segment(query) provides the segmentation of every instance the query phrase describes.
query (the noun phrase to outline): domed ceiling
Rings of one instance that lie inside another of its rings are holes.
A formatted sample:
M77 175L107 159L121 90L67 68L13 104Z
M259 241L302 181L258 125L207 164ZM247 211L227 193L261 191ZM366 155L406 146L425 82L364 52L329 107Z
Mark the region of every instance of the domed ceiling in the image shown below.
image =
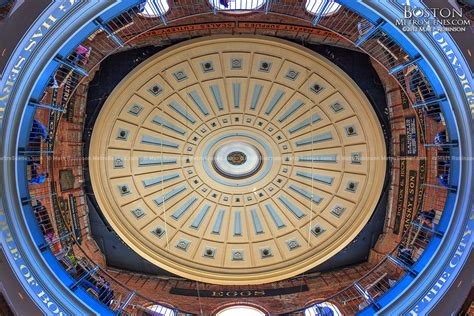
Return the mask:
M149 261L169 271L190 279L219 284L256 284L285 279L303 272L325 261L347 245L368 221L380 197L386 169L385 147L381 127L369 102L354 82L331 62L311 51L284 41L262 37L233 37L206 37L183 43L162 51L139 66L117 86L104 105L95 124L91 141L89 166L94 193L103 213L118 235L135 251Z

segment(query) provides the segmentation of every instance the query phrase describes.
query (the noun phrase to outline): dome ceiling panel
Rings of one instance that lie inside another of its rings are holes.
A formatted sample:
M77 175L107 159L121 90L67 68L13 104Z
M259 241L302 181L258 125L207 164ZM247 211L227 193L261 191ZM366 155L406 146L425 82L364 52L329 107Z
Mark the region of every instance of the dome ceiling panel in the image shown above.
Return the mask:
M90 171L95 195L103 213L117 233L131 248L151 262L181 276L212 283L231 284L255 284L284 279L305 271L325 261L350 242L364 226L377 204L385 174L385 161L368 157L385 157L385 147L380 126L371 105L354 82L338 68L319 55L290 43L263 37L211 37L186 42L164 50L139 66L116 87L101 111L93 131L90 153Z

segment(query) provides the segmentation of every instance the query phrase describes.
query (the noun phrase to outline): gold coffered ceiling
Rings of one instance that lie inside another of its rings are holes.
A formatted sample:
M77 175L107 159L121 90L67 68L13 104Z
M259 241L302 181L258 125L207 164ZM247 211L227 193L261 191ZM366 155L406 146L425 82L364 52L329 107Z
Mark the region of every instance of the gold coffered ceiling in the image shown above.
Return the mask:
M284 279L303 272L328 259L348 244L368 221L378 201L384 180L386 164L385 159L367 159L371 157L385 157L385 147L381 129L375 114L367 99L352 80L333 64L311 51L287 42L263 37L209 37L180 44L160 52L138 67L119 84L103 106L94 128L90 151L90 171L95 195L102 211L119 236L139 254L154 264L184 277L205 282L227 284L255 284Z

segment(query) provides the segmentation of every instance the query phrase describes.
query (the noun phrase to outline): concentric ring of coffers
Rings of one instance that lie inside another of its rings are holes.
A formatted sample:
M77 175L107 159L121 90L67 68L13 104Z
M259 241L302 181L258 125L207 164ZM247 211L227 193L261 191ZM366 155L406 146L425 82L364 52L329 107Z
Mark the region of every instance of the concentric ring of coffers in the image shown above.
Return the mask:
M318 54L291 43L266 37L232 37L202 38L181 43L164 50L144 62L123 79L106 101L95 124L91 141L89 169L96 200L107 220L124 242L145 259L171 272L189 279L221 284L259 284L285 279L303 272L325 261L347 245L360 231L369 219L380 197L386 170L385 146L380 124L368 100L354 82L340 69Z

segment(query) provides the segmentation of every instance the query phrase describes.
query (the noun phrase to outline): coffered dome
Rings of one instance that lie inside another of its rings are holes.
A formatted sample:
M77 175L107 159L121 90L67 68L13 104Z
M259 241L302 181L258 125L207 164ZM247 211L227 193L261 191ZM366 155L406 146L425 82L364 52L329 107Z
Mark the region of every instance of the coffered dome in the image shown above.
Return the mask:
M285 279L303 272L325 261L347 245L368 221L379 199L385 175L385 147L381 127L369 102L357 85L340 69L324 58L306 49L284 41L261 37L212 37L189 41L163 51L141 64L117 86L104 105L94 127L90 152L90 170L94 193L103 213L116 232L132 249L151 262L181 276L210 283L233 284L256 284Z

